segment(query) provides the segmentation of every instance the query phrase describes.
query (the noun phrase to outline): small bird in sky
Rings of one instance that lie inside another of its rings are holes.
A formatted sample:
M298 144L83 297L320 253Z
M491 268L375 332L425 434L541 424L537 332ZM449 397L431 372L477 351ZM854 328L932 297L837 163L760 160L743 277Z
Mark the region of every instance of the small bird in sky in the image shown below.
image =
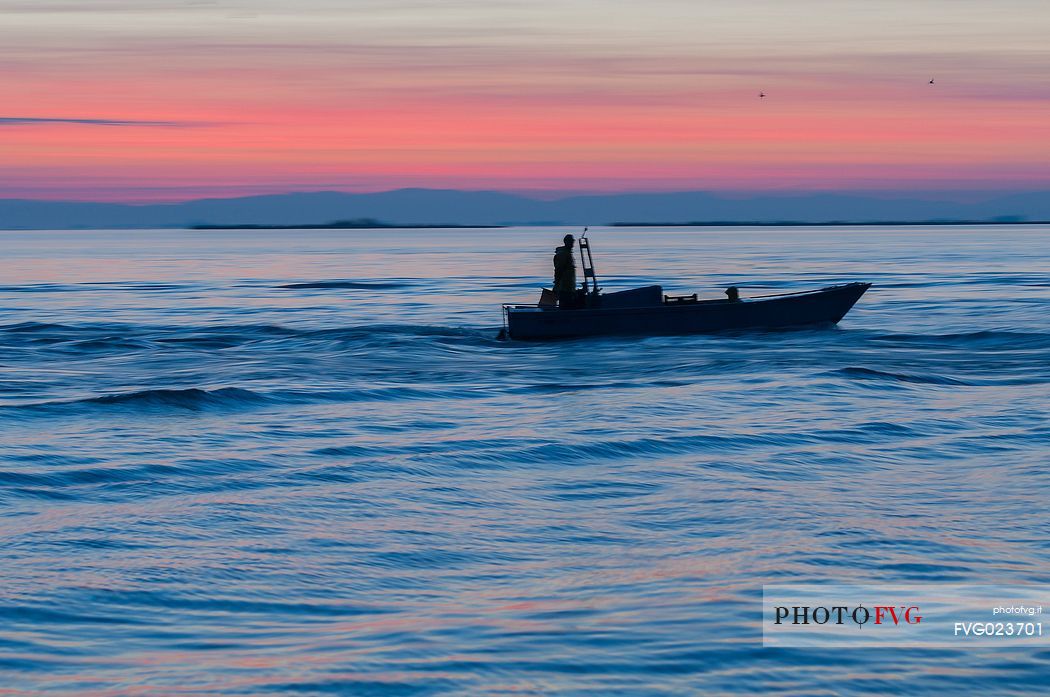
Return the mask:
M759 97L761 98L765 98L766 96L764 92L760 92Z
M930 79L929 82L929 84L933 85L934 83L934 79Z

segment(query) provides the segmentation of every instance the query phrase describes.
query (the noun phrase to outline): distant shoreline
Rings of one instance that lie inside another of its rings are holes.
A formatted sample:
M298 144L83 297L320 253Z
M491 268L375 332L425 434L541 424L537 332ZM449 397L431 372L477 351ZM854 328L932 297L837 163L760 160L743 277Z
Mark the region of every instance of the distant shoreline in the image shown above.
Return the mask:
M1050 225L1050 220L1019 221L1015 220L950 220L892 221L830 221L816 222L794 221L704 221L682 222L610 222L607 227L827 227L836 226L840 227L947 226L969 225L974 226L1031 225ZM335 223L266 225L260 224L200 224L186 227L193 230L358 230L387 229L391 230L414 229L502 229L516 226L509 225L425 224L390 224L377 221L364 222L340 221ZM553 223L544 227L572 227L574 223Z
M877 192L822 191L794 192L726 192L694 191L557 194L541 198L499 191L464 191L449 189L402 189L369 193L322 191L192 199L169 203L116 203L67 200L0 197L0 228L41 230L150 228L155 229L251 230L391 230L401 228L474 228L579 226L643 220L645 226L674 225L726 226L821 225L1040 225L1050 219L1050 188L1036 191L1004 190L1000 192L899 190ZM425 225L406 225L411 221L422 221Z
M552 227L636 223L646 227L667 226L735 226L924 225L928 226L1012 224L1041 225L1050 223L1050 191L963 192L907 191L882 192L877 195L860 192L808 192L784 193L738 192L732 195L701 191L560 195L550 199L496 191L468 191L429 189L400 189L373 193L325 191L196 199L164 203L126 203L0 198L0 227L11 229L92 229L305 230L444 228Z
M507 227L502 225L429 224L412 225L408 224L392 224L370 219L339 221L329 223L313 224L274 225L252 224L198 224L186 228L194 230L283 230L306 229L312 230L329 229L368 230L373 229L450 229L477 228L490 229Z
M130 225L88 226L84 225L35 227L6 225L0 220L0 231L9 232L52 231L58 230L79 231L108 230L195 230L199 231L274 230L356 230L497 229L505 229L517 227L542 228L570 228L583 227L582 223L463 224L346 224L301 224L279 225L244 224L148 225ZM637 222L616 222L592 227L627 228L650 228L781 227L787 228L802 227L882 227L1027 226L1050 225L1050 220L1002 221L978 220L944 221L829 221L819 222L785 221L767 222L753 221Z

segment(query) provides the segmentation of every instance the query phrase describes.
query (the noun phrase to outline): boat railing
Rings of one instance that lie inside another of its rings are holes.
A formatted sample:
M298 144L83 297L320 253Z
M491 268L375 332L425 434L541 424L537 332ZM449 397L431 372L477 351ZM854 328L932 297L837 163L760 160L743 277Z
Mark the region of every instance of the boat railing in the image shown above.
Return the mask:
M789 292L751 296L747 299L759 299L779 297L787 297L791 296L818 293L828 291L855 285L859 285L856 281L851 283L839 284L824 287L817 289L813 289ZM747 286L737 286L740 288L747 288Z
M544 305L537 303L519 303L503 303L502 307L505 311L509 309L529 308L544 309L546 308L551 309L555 309L548 305Z

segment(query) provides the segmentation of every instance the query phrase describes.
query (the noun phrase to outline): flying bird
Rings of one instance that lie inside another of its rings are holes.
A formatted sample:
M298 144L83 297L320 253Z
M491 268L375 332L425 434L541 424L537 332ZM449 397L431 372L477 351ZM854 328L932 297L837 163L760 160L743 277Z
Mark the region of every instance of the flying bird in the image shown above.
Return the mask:
M930 79L929 84L933 85L934 83L934 79Z
M765 98L766 96L764 92L760 92L759 97L761 98Z

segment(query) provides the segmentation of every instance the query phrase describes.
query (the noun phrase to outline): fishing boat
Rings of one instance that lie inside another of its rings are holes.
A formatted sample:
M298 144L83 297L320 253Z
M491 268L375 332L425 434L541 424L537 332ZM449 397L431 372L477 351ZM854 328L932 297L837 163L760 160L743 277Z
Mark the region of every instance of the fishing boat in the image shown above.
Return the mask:
M666 296L661 286L655 285L609 293L602 293L595 273L591 248L585 234L579 241L584 276L583 285L570 309L558 306L551 291L545 289L538 304L503 304L504 326L501 337L520 340L539 340L606 335L667 335L705 333L735 330L764 330L837 324L869 288L871 283L853 282L804 291L740 298L738 288L730 287L724 299L700 300L696 294L685 296Z

